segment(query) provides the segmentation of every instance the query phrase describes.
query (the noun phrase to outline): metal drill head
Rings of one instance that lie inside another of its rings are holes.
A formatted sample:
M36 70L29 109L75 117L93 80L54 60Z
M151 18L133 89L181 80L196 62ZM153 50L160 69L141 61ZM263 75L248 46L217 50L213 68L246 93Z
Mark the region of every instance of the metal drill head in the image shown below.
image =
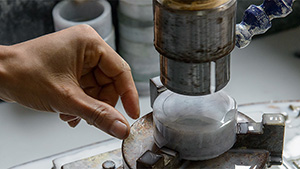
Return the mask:
M170 90L174 91L174 92L186 95L204 95L212 93L220 90L226 86L230 79L230 55L221 58L215 61L210 62L198 63L188 63L176 61L163 56L161 56L160 66L161 70L161 80L164 85Z
M235 22L236 0L224 0L223 5L209 9L193 8L194 3L183 3L171 0L172 4L159 0L155 0L154 5L155 37L154 44L157 50L161 54L160 59L161 81L168 89L180 94L191 95L205 95L219 90L226 86L230 78L230 52L233 50L235 42ZM215 88L214 91L210 89Z

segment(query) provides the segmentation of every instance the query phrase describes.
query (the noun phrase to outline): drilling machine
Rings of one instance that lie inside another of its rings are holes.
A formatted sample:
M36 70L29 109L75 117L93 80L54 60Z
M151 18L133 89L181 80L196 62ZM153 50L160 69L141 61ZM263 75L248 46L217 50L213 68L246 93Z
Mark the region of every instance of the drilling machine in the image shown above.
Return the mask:
M234 168L239 165L244 165L257 168L263 168L281 164L284 133L284 117L280 114L264 114L262 122L258 124L244 114L238 111L235 100L222 91L229 81L230 77L230 54L235 46L242 48L250 43L252 36L266 32L271 26L271 20L275 18L284 17L291 12L293 0L266 0L259 6L251 5L245 12L242 23L235 25L237 0L153 0L154 18L154 44L156 49L160 54L160 76L150 79L151 104L153 112L143 117L133 124L130 136L122 143L122 151L125 168Z

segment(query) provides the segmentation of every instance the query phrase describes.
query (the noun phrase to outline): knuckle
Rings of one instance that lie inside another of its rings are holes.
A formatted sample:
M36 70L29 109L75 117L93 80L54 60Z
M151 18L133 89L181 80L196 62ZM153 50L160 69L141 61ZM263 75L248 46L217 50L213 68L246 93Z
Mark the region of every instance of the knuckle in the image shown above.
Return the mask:
M129 64L124 60L122 64L123 69L124 71L128 71L131 72L131 68Z
M75 98L75 94L73 90L72 89L67 87L61 86L60 90L62 90L60 92L63 98L64 99L68 101L70 101L74 99Z
M89 25L85 24L83 24L75 26L76 34L78 38L82 40L86 40L90 38L93 38L98 36L98 33ZM96 34L97 36L95 36Z
M101 54L99 55L103 56L107 55L108 52L106 47L105 47L101 45L97 47L97 54Z
M103 128L104 122L106 118L107 114L108 116L108 111L106 107L102 105L101 105L97 107L93 113L93 114L90 124L100 128Z
M51 94L51 103L54 105L57 112L63 112L66 114L72 114L69 106L65 106L68 105L72 105L77 103L77 93L75 89L74 91L74 88L67 85L56 85L54 90L52 92L56 93L55 95Z
M90 25L86 24L82 24L77 26L76 26L78 30L78 31L83 32L90 32L90 31L94 32L94 30Z

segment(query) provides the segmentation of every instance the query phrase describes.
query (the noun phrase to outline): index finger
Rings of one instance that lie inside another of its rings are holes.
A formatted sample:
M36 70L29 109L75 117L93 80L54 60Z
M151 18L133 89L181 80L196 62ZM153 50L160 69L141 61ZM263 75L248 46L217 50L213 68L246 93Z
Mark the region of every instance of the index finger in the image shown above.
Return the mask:
M140 112L138 94L132 76L130 67L124 59L120 56L111 48L106 44L104 44L100 49L100 57L99 61L98 66L102 71L105 75L113 79L115 88L118 94L120 95L123 106L127 114L132 118L137 119L139 116Z

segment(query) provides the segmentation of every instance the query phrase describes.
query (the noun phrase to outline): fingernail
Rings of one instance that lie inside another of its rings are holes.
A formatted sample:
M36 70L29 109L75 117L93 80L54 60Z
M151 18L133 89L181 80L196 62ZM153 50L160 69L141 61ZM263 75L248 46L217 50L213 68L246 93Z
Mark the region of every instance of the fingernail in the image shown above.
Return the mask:
M111 134L120 139L123 139L127 134L127 129L128 131L127 125L126 125L123 123L117 120L115 121L114 121L109 131Z
M135 115L134 119L138 119L140 117L140 113L139 113Z
M130 113L126 111L127 114L133 119L138 119L140 116L140 112L139 111L135 113Z

